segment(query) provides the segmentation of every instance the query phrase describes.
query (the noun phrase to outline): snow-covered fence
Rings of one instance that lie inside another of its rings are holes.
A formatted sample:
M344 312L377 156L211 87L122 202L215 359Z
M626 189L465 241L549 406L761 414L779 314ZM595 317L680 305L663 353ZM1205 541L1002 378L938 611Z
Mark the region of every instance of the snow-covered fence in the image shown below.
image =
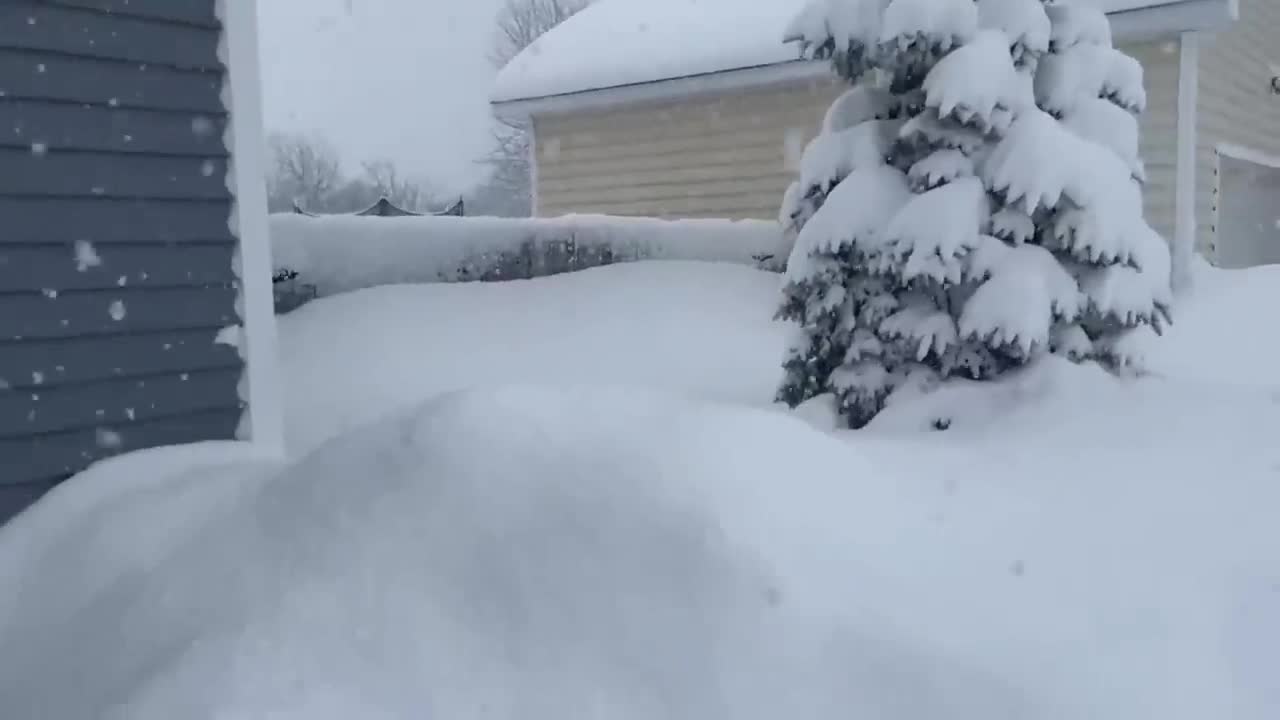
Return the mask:
M582 215L545 219L511 219L476 217L416 217L374 218L345 216L311 217L295 214L271 215L273 264L277 273L294 272L318 297L386 284L522 279L549 275L618 262L653 259L731 262L778 269L789 251L779 226L773 221L679 220Z

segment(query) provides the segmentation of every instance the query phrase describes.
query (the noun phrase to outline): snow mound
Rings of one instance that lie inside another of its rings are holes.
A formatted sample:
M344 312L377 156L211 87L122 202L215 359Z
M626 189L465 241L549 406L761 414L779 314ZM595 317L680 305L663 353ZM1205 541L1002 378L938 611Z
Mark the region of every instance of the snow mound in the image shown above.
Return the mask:
M837 709L903 701L872 672L846 661L890 650L845 637L819 587L830 582L817 573L776 573L801 547L758 545L764 483L739 475L749 467L778 471L838 460L857 473L857 460L839 443L781 415L693 407L649 394L508 389L445 396L415 411L358 432L263 481L247 482L245 470L192 473L157 485L117 472L95 480L116 485L117 498L82 513L63 537L0 548L0 571L24 592L0 598L0 714L6 717L210 718L270 715L277 718L467 718L838 717ZM742 446L741 452L705 455L706 442L718 437ZM731 499L737 513L722 526L713 501ZM796 467L773 443L804 450L809 459ZM37 505L32 523L49 523L60 508ZM185 500L194 491L205 498L197 509Z
M627 384L686 393L697 397L767 406L786 326L771 321L781 276L732 263L640 262L608 266L527 281L386 286L320 299L278 319L283 367L286 439L291 453L307 452L325 440L386 413L446 392L509 382L548 384Z
M528 718L631 717L1117 720L1272 720L1280 707L1280 563L1274 510L1280 503L1275 428L1280 427L1279 335L1266 320L1280 299L1276 267L1225 273L1203 267L1170 332L1147 359L1157 376L1134 382L1053 358L998 383L957 383L924 395L901 394L867 431L833 437L831 397L814 398L795 417L705 401L768 402L785 333L765 320L777 296L777 276L723 264L639 263L530 282L385 288L319 301L281 322L291 419L316 423L309 437L452 388L487 387L440 397L343 436L290 466L261 462L216 444L124 456L69 481L0 531L0 718ZM606 386L610 380L701 394L702 401Z
M1232 484L1165 483L1164 466L1110 477L1071 476L1072 462L1045 472L1043 445L1012 443L1000 462L1010 473L996 478L963 472L986 453L960 425L956 444L906 444L882 433L857 449L781 413L697 404L643 391L514 387L453 394L353 433L291 466L208 469L153 482L120 472L95 478L116 488L113 498L82 507L71 524L55 503L35 506L26 527L62 527L56 536L26 538L20 527L0 544L0 576L22 591L0 596L0 715L7 717L207 718L269 715L278 718L761 718L1019 718L1248 717L1271 661L1266 638L1280 620L1265 604L1276 490L1251 471ZM1056 407L1000 427L1005 436L1030 437L1061 413L1065 394L1031 381L1024 394L1042 387ZM1150 455L1121 444L1088 447L1092 461L1131 462ZM1149 401L1148 386L1109 387L1089 377L1069 390L1136 392ZM1056 432L1079 440L1093 425L1079 411ZM1191 399L1214 419L1228 406L1201 392ZM923 472L900 460L908 449L921 461L956 473ZM1054 364L1071 378L1094 370ZM1185 534L1190 521L1212 533Z
M1241 270L1218 270L1197 258L1192 293L1175 307L1175 321L1158 341L1152 344L1147 364L1151 371L1167 377L1242 386L1267 387L1280 393L1280 371L1275 360L1280 356L1280 335L1270 313L1280 305L1280 266L1273 265Z

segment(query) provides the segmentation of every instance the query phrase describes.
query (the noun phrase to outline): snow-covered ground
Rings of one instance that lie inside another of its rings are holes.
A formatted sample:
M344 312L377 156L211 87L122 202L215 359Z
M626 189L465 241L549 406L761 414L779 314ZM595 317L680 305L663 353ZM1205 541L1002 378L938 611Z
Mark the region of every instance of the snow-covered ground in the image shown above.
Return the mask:
M412 405L445 391L515 383L635 386L668 390L697 397L768 406L785 328L772 323L780 277L734 264L659 262L612 266L554 277L495 284L439 284L386 286L317 301L281 318L280 341L286 375L286 426L290 449L299 454L334 435L397 408Z
M387 287L318 301L282 319L291 461L272 463L231 454L224 445L143 453L90 469L0 531L0 622L0 717L749 718L1275 718L1280 705L1280 533L1273 518L1280 501L1279 327L1269 317L1280 302L1280 267L1227 273L1204 270L1173 331L1151 352L1147 378L1122 383L1092 368L1053 363L993 388L964 386L893 406L866 432L830 433L821 407L805 408L799 419L769 407L783 337L770 320L779 278L724 264L637 263L522 283ZM945 434L916 429L942 414L953 422Z

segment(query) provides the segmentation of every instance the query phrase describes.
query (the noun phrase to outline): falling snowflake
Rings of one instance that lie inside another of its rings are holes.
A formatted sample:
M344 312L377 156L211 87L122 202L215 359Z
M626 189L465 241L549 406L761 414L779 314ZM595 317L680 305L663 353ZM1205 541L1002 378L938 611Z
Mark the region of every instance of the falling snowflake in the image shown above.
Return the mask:
M39 371L34 371L32 374L33 384L39 385L44 383L45 377L43 373Z
M59 293L56 289L50 288L46 288L41 291L44 296L49 299L56 299Z
M80 272L86 272L89 268L100 266L102 261L93 244L86 240L77 240L75 243L75 260L77 264L77 270Z
M119 432L105 428L98 428L96 431L96 439L97 445L101 448L114 450L123 447L123 439Z
M47 143L41 142L33 142L30 147L31 153L36 156L45 156L48 152L48 147Z
M127 313L125 305L122 300L116 299L109 305L108 310L110 317L117 322L121 321L125 318Z
M214 130L214 124L208 117L198 116L191 121L192 132L199 137L203 137L212 134Z

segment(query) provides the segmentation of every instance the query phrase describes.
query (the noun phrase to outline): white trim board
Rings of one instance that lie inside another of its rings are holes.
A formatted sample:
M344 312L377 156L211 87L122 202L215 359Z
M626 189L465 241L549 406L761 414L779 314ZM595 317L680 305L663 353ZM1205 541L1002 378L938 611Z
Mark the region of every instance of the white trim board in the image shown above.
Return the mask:
M762 66L593 90L588 90L569 94L493 103L494 110L501 116L518 118L595 110L624 105L692 98L776 85L834 78L829 62L797 60L781 64Z
M1214 147L1217 154L1227 156L1239 160L1250 162L1272 168L1280 169L1280 156L1267 153L1244 146L1228 143L1219 143Z
M1193 32L1181 33L1179 47L1176 134L1175 195L1175 228L1171 251L1173 288L1178 291L1189 289L1192 279L1192 264L1197 244L1198 228L1196 209L1197 179L1199 53L1199 36Z
M1183 0L1173 3L1108 14L1116 44L1138 42L1196 31L1210 31L1222 29L1238 18L1238 8L1235 0Z
M272 283L272 271L265 178L265 148L256 10L258 0L217 0L217 13L225 28L219 50L227 69L222 98L231 113L225 140L231 156L227 182L234 198L230 226L237 239L236 267L241 290L237 308L244 327L236 342L246 366L242 383L242 398L249 404L239 435L270 454L284 454L283 416Z

